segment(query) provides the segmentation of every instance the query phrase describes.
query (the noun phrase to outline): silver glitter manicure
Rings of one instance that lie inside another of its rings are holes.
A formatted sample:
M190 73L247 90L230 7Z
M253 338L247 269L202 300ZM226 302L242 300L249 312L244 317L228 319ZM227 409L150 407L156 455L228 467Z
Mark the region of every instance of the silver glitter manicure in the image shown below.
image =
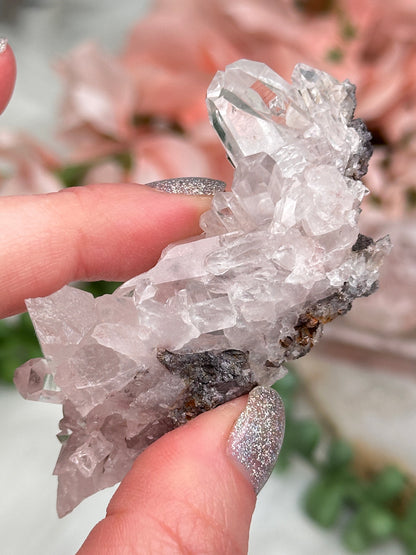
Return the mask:
M228 445L229 452L234 459L243 466L257 495L268 479L278 458L284 436L285 422L285 415L283 401L275 390L267 387L260 386L255 388L249 393L247 405L237 420L230 434Z
M210 178L194 177L181 177L179 178L175 178L152 182L147 184L147 186L161 191L177 194L200 195L213 195L215 192L224 191L227 185L223 181L215 180Z
M0 54L4 53L6 51L8 44L8 42L7 38L3 37L0 37Z

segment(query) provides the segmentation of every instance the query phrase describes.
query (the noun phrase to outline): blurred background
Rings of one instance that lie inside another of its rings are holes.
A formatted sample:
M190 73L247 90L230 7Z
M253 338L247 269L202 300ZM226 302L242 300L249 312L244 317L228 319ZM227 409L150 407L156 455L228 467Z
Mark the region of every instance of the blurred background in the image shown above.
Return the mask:
M250 554L318 555L357 552L376 554L416 553L416 282L416 2L408 0L385 3L380 0L175 0L114 2L107 0L1 0L0 5L0 34L8 37L18 60L18 78L14 97L0 121L0 195L35 194L96 181L148 181L183 175L207 175L230 182L233 174L206 116L205 91L216 70L242 57L263 61L288 80L295 63L307 63L357 84L357 115L365 120L373 135L374 153L365 182L371 193L366 199L362 216L362 232L377 237L390 233L394 247L384 267L379 292L368 299L359 299L350 314L327 326L324 337L312 353L292 366L289 375L275 386L285 398L288 421L286 440L276 471L260 495L252 526ZM0 436L3 444L0 465L0 552L5 555L74 554L93 525L102 517L113 490L101 492L83 502L72 514L59 521L55 513L56 479L51 475L60 446L55 438L61 407L23 401L11 383L14 368L39 352L29 320L25 315L0 321ZM97 295L112 290L117 284L84 284Z

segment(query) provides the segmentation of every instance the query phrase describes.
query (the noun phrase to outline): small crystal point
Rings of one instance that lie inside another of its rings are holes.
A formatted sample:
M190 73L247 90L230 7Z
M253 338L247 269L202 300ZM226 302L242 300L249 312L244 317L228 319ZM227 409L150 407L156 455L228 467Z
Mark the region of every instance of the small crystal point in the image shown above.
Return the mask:
M340 83L327 74L301 64L295 67L291 85L263 64L241 59L216 75L208 91L207 101L211 120L236 170L231 191L215 193L211 209L201 217L202 237L167 247L156 267L121 286L113 295L95 299L87 293L68 287L44 299L30 299L27 305L46 358L30 361L16 371L15 383L24 398L62 403L64 415L60 423L61 452L54 471L58 476L58 512L61 516L71 511L83 498L122 479L137 456L152 441L196 415L252 389L256 384L269 385L286 373L282 363L305 355L321 336L323 324L348 311L355 297L370 295L377 287L380 264L390 248L388 237L375 241L360 234L357 223L362 199L367 191L359 178L365 171L371 150L365 125L353 118L355 103L354 87L348 81Z

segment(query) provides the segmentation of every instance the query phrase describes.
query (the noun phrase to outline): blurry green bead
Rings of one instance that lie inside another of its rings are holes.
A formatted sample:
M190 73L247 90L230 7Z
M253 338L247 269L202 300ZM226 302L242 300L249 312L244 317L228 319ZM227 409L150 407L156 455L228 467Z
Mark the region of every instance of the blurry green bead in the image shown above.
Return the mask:
M369 491L369 495L376 501L385 503L391 501L397 497L402 493L405 486L406 479L402 472L400 472L396 467L388 467L376 476L371 485Z
M309 489L306 495L305 504L305 508L308 515L314 520L322 526L327 527L334 525L339 516L342 507L344 496L344 489L342 485L335 481L324 478L313 484Z
M303 420L294 422L293 429L293 435L292 442L295 450L297 451L307 458L310 458L319 443L321 436L321 429L317 422L313 420Z
M414 553L416 553L416 528L412 525L406 522L400 522L398 527L398 531L397 536L408 546L414 548Z
M406 554L409 555L416 555L416 534L413 534L413 536L409 541L405 543L406 547Z
M344 479L345 491L345 498L348 502L352 502L354 505L358 505L365 501L367 494L367 488L366 484L361 481L356 475L347 472Z
M406 523L414 527L414 528L416 532L416 495L415 495L408 505L405 515L404 520Z
M353 452L352 448L348 443L343 440L339 439L334 439L331 443L328 450L327 460L327 464L328 468L333 469L338 469L346 466L350 463L353 458Z
M391 512L379 506L369 504L362 507L357 515L357 520L359 520L363 529L365 529L371 538L377 541L386 539L395 531L396 525L396 520Z
M347 527L343 535L343 542L346 547L355 553L359 553L364 551L368 549L372 543L371 540L363 529L360 525L354 518Z

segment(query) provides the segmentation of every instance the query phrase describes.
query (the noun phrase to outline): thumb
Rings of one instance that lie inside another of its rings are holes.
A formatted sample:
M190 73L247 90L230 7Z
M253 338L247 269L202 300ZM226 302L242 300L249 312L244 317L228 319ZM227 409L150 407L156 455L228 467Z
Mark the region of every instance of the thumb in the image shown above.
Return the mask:
M184 426L167 434L152 445L136 459L132 469L124 479L109 505L106 518L93 529L77 555L101 554L105 555L139 553L177 554L188 553L216 553L237 555L247 552L249 527L256 500L256 495L269 477L278 456L284 434L284 410L282 400L272 388L257 387L246 397L237 399L199 416Z

